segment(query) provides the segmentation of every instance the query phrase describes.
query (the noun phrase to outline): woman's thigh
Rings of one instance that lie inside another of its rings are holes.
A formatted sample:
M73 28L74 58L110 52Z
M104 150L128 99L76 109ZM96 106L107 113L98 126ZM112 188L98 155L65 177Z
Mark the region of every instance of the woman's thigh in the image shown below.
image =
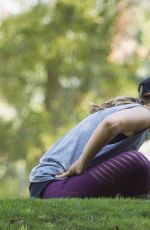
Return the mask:
M123 194L130 195L140 195L148 191L149 187L149 180L150 176L149 173L150 167L149 162L143 155L136 151L131 151L129 152L122 153L106 161L100 163L90 168L83 174L79 176L74 176L64 180L58 181L53 182L47 186L43 193L43 198L64 197L82 197L80 198L89 197L113 197L118 194L125 195ZM134 191L133 184L137 186L135 186L136 194ZM142 188L140 187L142 182ZM131 192L129 192L131 188Z

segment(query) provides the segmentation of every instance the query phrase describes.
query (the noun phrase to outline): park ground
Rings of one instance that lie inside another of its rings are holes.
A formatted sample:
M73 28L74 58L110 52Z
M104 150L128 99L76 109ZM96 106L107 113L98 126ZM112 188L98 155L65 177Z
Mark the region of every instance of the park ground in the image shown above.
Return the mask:
M129 230L127 229L136 230L150 230L150 200L142 199L124 199L122 198L110 199L52 199L48 200L21 198L14 198L10 199L0 199L0 230L28 230L33 229L40 230Z

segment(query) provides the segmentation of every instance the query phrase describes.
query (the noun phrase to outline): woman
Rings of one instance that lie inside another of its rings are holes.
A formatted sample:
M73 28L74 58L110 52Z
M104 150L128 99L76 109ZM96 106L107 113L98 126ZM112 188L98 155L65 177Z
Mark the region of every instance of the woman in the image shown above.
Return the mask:
M150 127L150 78L148 78L139 84L139 88L140 98L130 98L128 97L120 98L110 101L99 106L95 105L92 106L92 114L88 116L55 143L41 158L38 165L32 169L30 176L30 186L29 188L31 197L47 198L62 197L114 197L117 195L126 196L137 196L147 194L150 189L150 163L148 159L139 152L137 151L139 148L147 138L148 130Z

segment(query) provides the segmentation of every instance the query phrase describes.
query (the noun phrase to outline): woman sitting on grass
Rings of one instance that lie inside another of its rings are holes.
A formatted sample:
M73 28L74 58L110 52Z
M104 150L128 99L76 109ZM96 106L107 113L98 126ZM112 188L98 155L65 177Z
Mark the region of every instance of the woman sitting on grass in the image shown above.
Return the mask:
M148 78L139 84L139 89L140 97L138 98L122 97L105 103L99 106L94 104L92 107L92 114L88 116L84 119L66 134L57 141L41 158L38 165L32 169L30 176L30 186L29 188L31 197L47 198L62 197L66 198L73 197L78 197L82 198L87 197L114 197L117 195L128 197L138 196L149 193L150 187L150 162L144 155L137 151L139 148L147 138L148 130L150 127L150 78Z

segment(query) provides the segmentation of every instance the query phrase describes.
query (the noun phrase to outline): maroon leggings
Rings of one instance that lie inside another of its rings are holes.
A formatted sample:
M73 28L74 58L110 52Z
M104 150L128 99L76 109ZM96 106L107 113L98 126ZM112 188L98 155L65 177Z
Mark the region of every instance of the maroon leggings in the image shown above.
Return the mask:
M120 195L126 197L130 196L131 197L138 196L146 194L150 191L150 161L144 156L139 152L134 150L132 151L124 152L114 157L96 165L90 168L85 172L82 175L70 177L66 179L61 180L52 182L47 185L42 195L42 198L61 198L78 197L82 198L89 197L115 197L116 195Z

